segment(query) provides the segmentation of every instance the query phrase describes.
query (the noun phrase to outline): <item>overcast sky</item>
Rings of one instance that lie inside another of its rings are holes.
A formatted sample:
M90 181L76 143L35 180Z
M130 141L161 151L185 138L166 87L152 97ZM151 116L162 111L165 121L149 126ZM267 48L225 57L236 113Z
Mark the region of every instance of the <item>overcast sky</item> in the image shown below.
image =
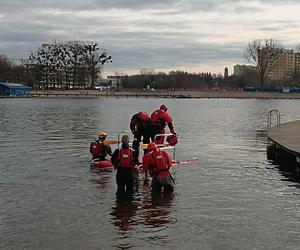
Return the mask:
M62 1L54 0L0 0L0 54L4 54L11 58L26 58L30 52L36 50L43 42L74 40L98 41L113 57L113 63L105 65L105 73L121 72L134 73L143 68L151 68L156 71L185 70L192 72L204 72L223 73L226 65L232 73L232 65L239 63L246 63L242 53L250 40L262 38L272 38L282 41L285 48L295 48L300 42L300 1L276 0L252 1L222 0L99 0L66 0Z

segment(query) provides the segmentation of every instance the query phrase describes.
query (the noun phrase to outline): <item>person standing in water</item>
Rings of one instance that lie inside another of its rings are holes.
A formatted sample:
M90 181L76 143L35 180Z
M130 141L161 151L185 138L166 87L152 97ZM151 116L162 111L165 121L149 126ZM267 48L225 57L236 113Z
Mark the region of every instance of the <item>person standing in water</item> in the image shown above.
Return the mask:
M155 143L150 143L147 148L148 152L144 155L143 160L143 167L144 171L149 173L152 178L152 182L151 184L153 193L160 193L163 187L165 193L172 192L174 188L174 181L168 169L172 166L172 161L170 157L167 152L159 149Z
M133 192L134 180L134 166L139 162L137 162L132 149L130 148L129 143L129 138L127 135L123 135L121 141L122 144L120 149L116 149L113 153L111 158L111 162L113 163L115 169L117 169L116 180L118 188L117 193L123 193L127 192L129 193Z
M107 137L107 134L103 131L99 131L98 134L98 139L95 139L90 145L90 153L92 154L93 160L96 159L100 160L98 161L102 161L106 160L106 156L109 155L111 156L112 154L112 150L110 146L105 144L105 141Z

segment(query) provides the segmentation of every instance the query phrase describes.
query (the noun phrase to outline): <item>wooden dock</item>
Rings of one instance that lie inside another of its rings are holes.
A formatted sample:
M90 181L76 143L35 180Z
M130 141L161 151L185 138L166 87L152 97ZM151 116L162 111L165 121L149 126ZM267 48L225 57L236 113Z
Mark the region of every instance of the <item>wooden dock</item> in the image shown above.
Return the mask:
M268 138L279 146L288 151L294 154L299 155L300 155L300 120L295 121L286 123L267 129L267 134Z
M277 161L281 165L285 165L299 173L300 169L300 120L290 122L278 125L267 129L267 135L268 139L272 142L268 148L269 152L267 152L270 157L267 158Z

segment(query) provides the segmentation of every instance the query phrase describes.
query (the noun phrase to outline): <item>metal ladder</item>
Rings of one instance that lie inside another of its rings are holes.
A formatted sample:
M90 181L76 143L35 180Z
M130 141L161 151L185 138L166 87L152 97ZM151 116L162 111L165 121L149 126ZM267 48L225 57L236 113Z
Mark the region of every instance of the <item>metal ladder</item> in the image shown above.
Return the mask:
M268 113L267 124L267 128L271 128L273 126L271 125L275 126L276 126L280 125L281 121L281 116L279 110L275 109L271 110ZM276 119L275 118L276 123L275 125L272 123L274 115L275 115L275 117Z

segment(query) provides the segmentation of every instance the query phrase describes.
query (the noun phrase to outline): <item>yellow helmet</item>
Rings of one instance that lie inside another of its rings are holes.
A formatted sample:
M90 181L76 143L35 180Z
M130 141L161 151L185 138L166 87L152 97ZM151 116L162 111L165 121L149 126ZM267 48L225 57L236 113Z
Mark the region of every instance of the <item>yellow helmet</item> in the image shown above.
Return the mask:
M98 137L104 139L108 136L107 135L104 131L99 131L98 133Z

